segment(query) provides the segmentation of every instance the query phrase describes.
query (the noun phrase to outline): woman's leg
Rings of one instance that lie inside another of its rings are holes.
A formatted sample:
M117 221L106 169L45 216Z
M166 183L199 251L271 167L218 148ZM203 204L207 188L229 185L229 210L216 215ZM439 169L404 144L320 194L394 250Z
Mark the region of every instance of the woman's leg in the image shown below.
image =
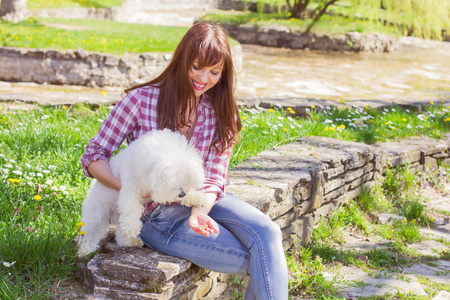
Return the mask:
M188 218L190 217L191 209L180 205L172 205L168 206L160 205L142 219L143 225L140 236L144 243L151 248L166 254L186 259L206 269L222 273L241 274L248 274L250 254L246 247L242 244L236 236L218 223L220 234L212 234L208 237L199 235L192 231L188 225Z
M252 206L228 194L215 205L209 214L218 224L220 233L205 237L198 235L191 230L187 223L191 209L179 205L158 207L143 219L143 228L140 236L146 245L158 251L171 255L184 258L206 269L218 272L236 274L250 274L251 278L246 292L245 299L271 299L284 300L288 298L287 271L286 262L282 245L280 228L261 212Z
M250 281L246 293L245 299L270 299L283 300L288 299L288 274L286 260L282 244L282 237L280 227L263 213L251 205L229 194L228 194L214 206L209 214L215 221L227 229L238 238L243 243L250 253Z

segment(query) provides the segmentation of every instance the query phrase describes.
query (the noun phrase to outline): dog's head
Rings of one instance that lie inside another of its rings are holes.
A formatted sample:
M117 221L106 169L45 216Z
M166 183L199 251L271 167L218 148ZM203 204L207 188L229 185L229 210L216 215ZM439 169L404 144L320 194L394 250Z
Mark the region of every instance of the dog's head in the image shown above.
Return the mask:
M161 156L149 175L148 181L151 187L152 200L162 204L168 204L172 202L182 202L183 198L188 196L188 195L202 186L205 180L203 161L198 153L191 151L188 153L181 153L176 157L165 155Z

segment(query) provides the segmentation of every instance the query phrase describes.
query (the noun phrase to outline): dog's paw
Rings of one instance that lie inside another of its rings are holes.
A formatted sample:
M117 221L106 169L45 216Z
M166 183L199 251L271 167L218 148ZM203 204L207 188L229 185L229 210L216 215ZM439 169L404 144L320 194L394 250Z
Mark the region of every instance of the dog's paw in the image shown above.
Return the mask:
M185 206L192 207L199 207L203 206L206 202L206 198L205 194L201 192L196 191L188 194L188 195L181 199L180 204Z
M97 247L91 245L87 243L82 243L79 248L77 254L77 256L81 258L82 257L86 256L91 253L97 250Z
M132 239L136 237L140 234L142 228L142 224L139 220L139 222L128 222L126 223L124 222L120 224L120 228L122 229L124 233L128 238Z
M135 247L140 248L144 246L144 244L140 238L139 237L135 237L131 238L130 237L122 236L122 237L116 238L117 244L121 247Z

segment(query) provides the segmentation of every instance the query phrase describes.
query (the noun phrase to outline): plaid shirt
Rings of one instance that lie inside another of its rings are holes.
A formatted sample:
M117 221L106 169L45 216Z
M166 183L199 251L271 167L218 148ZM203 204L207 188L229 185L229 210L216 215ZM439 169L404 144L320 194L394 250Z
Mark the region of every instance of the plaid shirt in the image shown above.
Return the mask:
M146 86L134 90L128 93L113 109L102 124L98 132L89 142L81 159L83 170L85 175L92 178L93 176L88 172L87 168L90 162L100 159L108 161L116 150L118 150L120 146L126 138L128 144L150 131L158 129L157 114L156 109L159 93L159 88L152 86ZM216 120L214 110L209 102L209 98L204 95L197 109L198 119L192 137L189 143L194 145L198 149L204 160L204 167L206 180L201 190L205 192L212 192L217 193L217 200L219 200L224 196L226 183L226 179L229 162L231 156L232 148L228 148L222 154L215 151L211 146L215 136ZM157 204L150 204L144 212L147 212L158 205Z

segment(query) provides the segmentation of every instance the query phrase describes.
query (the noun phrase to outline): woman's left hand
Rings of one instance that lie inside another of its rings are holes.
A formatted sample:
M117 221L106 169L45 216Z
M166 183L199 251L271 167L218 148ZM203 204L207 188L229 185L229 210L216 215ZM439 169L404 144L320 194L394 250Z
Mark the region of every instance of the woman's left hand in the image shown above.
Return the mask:
M209 217L205 212L194 209L193 210L190 217L188 221L189 227L195 232L200 235L205 236L209 236L213 233L219 233L219 229L216 226L216 224L211 217Z

